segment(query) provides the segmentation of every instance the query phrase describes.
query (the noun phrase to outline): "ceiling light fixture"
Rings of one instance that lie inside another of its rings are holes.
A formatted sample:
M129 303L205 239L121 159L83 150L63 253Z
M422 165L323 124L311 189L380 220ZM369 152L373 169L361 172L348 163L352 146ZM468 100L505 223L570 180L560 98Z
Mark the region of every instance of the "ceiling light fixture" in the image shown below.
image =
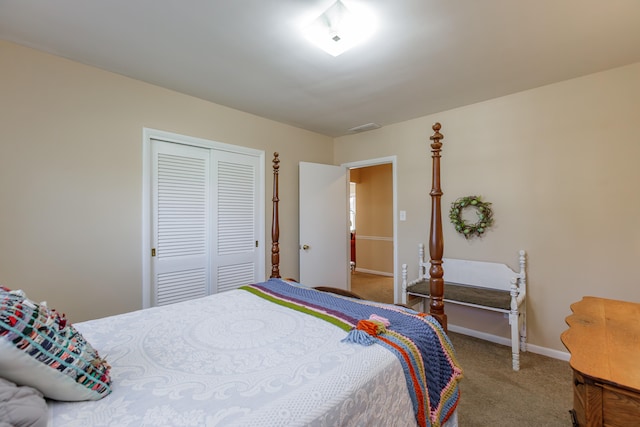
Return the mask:
M337 0L326 10L303 29L306 38L319 47L334 57L339 55L358 44L362 42L372 35L375 29L375 20L372 14L362 7L355 4L350 3L348 8L341 0Z

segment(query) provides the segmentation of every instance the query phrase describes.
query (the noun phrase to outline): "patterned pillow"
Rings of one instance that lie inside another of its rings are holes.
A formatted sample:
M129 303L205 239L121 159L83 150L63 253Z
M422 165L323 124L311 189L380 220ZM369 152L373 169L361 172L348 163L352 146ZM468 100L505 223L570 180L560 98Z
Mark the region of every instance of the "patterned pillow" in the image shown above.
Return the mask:
M0 285L0 376L21 385L29 386L40 390L44 396L52 399L64 401L98 400L111 393L110 366L71 324L57 312L48 308L45 303L38 304L28 299L22 291L12 291Z

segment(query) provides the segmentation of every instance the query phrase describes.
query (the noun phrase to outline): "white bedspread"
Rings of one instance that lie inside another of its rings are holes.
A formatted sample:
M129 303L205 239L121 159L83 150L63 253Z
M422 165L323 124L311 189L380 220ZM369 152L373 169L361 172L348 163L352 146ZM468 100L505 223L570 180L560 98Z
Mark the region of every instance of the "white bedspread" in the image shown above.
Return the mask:
M380 345L364 346L340 342L346 332L322 320L272 303L240 289L195 300L81 323L74 325L112 366L113 393L101 400L69 403L50 402L50 425L55 427L72 426L154 426L416 426L415 419L403 372L397 357Z

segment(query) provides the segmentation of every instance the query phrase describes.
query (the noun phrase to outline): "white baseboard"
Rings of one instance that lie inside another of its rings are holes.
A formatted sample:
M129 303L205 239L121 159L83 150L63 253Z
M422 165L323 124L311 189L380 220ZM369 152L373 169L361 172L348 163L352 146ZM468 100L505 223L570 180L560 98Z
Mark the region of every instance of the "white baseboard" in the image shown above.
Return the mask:
M457 333L470 336L484 340L511 347L511 340L508 338L482 332L450 324L448 326L448 330ZM549 357L565 361L569 361L570 357L569 353L527 343L527 351Z
M392 273L379 271L366 269L356 267L355 271L365 273L378 275L390 277L392 277L395 275Z

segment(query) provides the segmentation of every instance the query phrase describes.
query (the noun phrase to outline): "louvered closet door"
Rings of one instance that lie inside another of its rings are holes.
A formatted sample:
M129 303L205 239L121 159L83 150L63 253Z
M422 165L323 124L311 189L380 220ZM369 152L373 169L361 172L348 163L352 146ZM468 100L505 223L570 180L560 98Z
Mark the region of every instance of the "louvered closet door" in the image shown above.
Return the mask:
M211 208L210 157L210 149L152 140L153 167L152 176L152 192L153 226L152 249L153 297L152 305L162 305L208 295L211 291L210 286L210 215Z
M258 251L258 242L262 240L258 234L259 198L257 173L259 169L259 157L223 151L215 151L213 155L213 166L212 171L216 184L213 189L214 200L213 217L213 269L215 291L220 292L236 288L240 286L256 282L260 276L258 258L263 253Z

